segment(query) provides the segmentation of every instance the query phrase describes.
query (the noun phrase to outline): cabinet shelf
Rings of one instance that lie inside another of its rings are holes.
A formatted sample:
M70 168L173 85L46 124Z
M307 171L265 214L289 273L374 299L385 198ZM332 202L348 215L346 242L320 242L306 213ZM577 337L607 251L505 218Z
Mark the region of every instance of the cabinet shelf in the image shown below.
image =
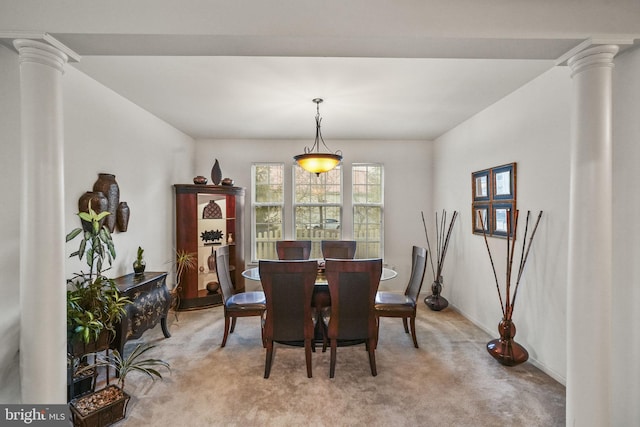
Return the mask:
M244 255L242 238L244 211L244 201L245 189L238 187L207 185L175 184L176 206L176 249L197 254L197 269L185 272L181 282L180 309L185 310L208 307L222 303L222 296L218 293L210 293L207 289L207 283L218 281L216 272L209 270L208 259L217 248L228 245L230 252L230 271L235 293L244 291L244 278L240 275L244 268ZM218 238L222 241L214 243L204 243ZM231 234L232 241L228 242Z

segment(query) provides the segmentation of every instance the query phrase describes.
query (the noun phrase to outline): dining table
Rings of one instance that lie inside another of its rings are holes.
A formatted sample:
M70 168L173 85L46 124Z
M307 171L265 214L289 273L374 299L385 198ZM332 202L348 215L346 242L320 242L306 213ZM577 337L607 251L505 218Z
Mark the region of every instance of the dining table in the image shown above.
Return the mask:
M242 274L243 277L249 280L256 281L260 281L259 267L253 267L243 271ZM328 283L323 268L319 268L315 283L316 289L326 287L328 286ZM383 281L389 280L394 278L397 276L397 272L395 270L385 267L383 268L380 280Z
M320 314L320 310L331 306L331 301L327 278L324 273L324 259L317 260L319 266L316 278L312 300L312 305L317 311L317 318L315 330L315 340L322 341L324 333L321 328ZM242 272L242 276L249 280L256 281L260 281L259 267L253 267L247 269ZM383 266L380 281L390 280L396 277L398 273L394 270ZM346 346L361 343L362 340L339 341L338 346ZM293 343L286 343L292 345L296 345ZM303 343L296 343L301 346Z

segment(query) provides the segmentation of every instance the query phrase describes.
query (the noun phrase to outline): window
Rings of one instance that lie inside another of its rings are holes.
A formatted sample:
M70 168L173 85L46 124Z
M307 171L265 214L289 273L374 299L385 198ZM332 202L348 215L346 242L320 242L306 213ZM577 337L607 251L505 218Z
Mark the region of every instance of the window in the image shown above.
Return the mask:
M252 165L252 243L252 259L277 259L275 247L275 242L283 239L284 184L284 163L258 163Z
M382 164L353 164L352 171L353 220L353 237L357 242L356 258L370 258L383 257L383 168Z
M294 209L295 240L312 240L311 258L321 258L320 240L341 240L342 232L341 222L342 218L342 170L340 166L330 171L317 176L295 165L294 170L294 195L293 199Z

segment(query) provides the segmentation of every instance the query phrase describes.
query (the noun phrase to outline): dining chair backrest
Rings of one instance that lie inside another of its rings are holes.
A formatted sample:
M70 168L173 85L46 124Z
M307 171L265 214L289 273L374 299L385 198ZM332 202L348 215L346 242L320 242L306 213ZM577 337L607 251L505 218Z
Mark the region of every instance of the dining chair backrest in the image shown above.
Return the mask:
M279 260L307 260L310 258L311 250L311 240L282 240L276 242L276 250Z
M412 266L410 278L404 294L411 299L415 303L416 303L421 289L425 273L426 267L427 249L422 247L413 246L412 253Z
M226 302L234 293L234 288L230 274L229 265L229 246L225 245L216 248L215 253L215 265L219 283L222 292L223 302Z
M328 283L331 300L331 312L328 327L328 339L347 340L369 339L376 337L376 319L374 303L382 272L382 259L345 260L335 259L327 259L325 265L325 273Z
M321 243L321 247L323 258L344 259L354 259L356 252L356 240L322 240Z
M267 260L260 260L259 265L259 272L266 299L266 313L264 329L264 338L279 341L296 341L313 338L314 332L313 319L311 309L311 303L317 272L317 261L291 260L283 261Z

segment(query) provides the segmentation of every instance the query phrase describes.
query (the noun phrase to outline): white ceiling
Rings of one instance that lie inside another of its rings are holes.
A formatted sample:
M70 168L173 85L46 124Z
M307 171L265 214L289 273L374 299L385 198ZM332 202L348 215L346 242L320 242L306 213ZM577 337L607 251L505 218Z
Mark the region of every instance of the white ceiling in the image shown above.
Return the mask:
M394 0L342 1L282 0L278 2L201 0L112 0L108 2L89 0L66 0L63 5L45 0L0 0L0 39L23 31L49 33L82 57L71 65L194 138L296 138L314 138L315 97L326 99L320 107L324 139L434 139L552 67L560 56L590 37L631 39L640 32L640 3L635 0L616 0L614 8L609 0L559 0L552 2L477 0Z
M324 139L433 139L514 90L552 66L553 61L535 60L489 60L354 58L254 57L86 57L75 67L194 138L253 138L266 139L289 138L310 138L314 137L316 106L311 99L319 97L325 100L320 106Z

